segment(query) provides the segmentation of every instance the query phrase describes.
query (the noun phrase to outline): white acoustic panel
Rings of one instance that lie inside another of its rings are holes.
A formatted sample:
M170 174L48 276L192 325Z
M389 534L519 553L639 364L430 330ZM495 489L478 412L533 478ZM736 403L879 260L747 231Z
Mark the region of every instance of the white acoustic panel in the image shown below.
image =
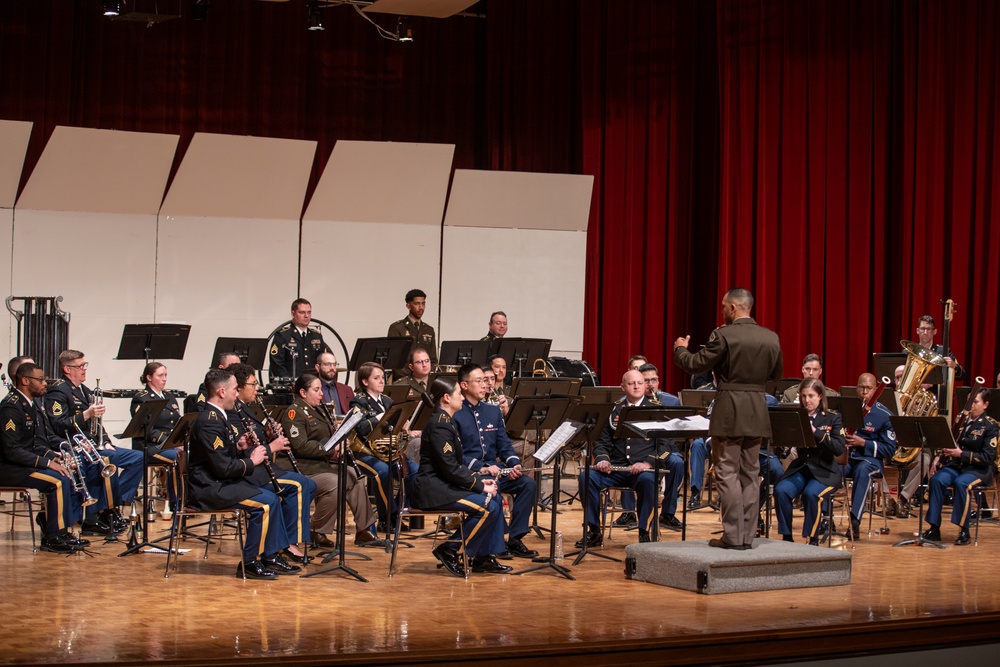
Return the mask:
M318 221L323 220L428 225L440 226L446 201L455 145L349 141L342 140L337 142L304 216L304 220Z
M17 203L17 209L155 215L159 209L179 138L175 135L90 129L59 126L52 134Z
M451 339L476 339L487 334L490 313L497 310L507 313L509 325L508 337L552 338L551 355L579 358L582 352L583 333L586 232L576 232L524 229L493 229L462 227L445 227L443 243L441 325Z
M0 327L0 363L4 363L4 368L0 372L9 374L6 368L7 361L14 356L16 341L15 319L5 312L3 323ZM0 208L0 248L13 248L13 210L9 208ZM11 290L11 273L12 252L0 252L0 288L5 296L13 294Z
M98 377L103 388L136 388L144 361L114 361L124 324L153 322L156 237L155 216L16 210L13 229L13 294L20 296L64 297L60 307L70 313L69 348L83 350L90 365L87 385L92 386ZM112 432L118 432L128 417L128 401L109 401L108 425ZM58 376L59 370L46 368L51 375ZM41 253L38 248L49 248L49 254Z
M160 210L162 215L194 217L252 219L299 219L303 208L304 198L315 156L316 141L195 133Z
M593 184L593 176L579 175L467 170L456 170L449 200L445 226L453 226L586 231L589 219Z
M155 323L190 323L191 330L184 362L168 362L169 385L193 392L203 379L218 337L265 338L277 324L288 319L289 305L296 296L296 272L298 256L298 224L297 220L209 218L161 215L159 224Z
M386 336L389 324L406 316L405 293L417 287L427 293L427 308L423 318L435 327L440 343L441 333L437 323L439 308L438 289L440 258L440 226L404 224L315 221L303 221L302 228L301 295L313 304L313 316L334 328L345 341L348 354L352 353L358 338ZM333 341L329 341L343 364L346 360ZM288 319L287 305L284 319Z
M13 208L15 200L33 124L27 121L16 121L0 120L0 209Z

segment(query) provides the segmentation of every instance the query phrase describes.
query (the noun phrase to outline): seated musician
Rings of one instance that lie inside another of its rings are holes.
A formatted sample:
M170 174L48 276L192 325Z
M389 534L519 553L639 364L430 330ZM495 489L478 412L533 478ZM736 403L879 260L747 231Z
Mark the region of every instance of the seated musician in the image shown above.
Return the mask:
M461 440L464 462L473 473L497 479L500 493L513 495L513 504L510 510L511 517L506 550L500 557L534 558L539 552L527 548L521 539L529 532L529 522L535 499L536 486L535 479L521 473L521 461L513 449L499 407L486 403L482 369L478 365L469 363L462 366L457 373L463 398L461 409L454 413L452 418ZM500 476L503 469L508 470L507 474Z
M395 520L395 516L398 511L398 501L393 491L389 463L378 456L368 438L378 423L381 415L391 407L392 403L391 399L383 394L385 379L384 369L380 364L373 362L365 362L358 368L356 394L350 404L350 408L358 407L368 415L355 429L360 445L354 450L356 462L363 473L375 480L377 491L375 495L380 531L387 532L389 527ZM408 482L416 472L417 465L406 459L407 470L403 476ZM392 465L399 466L397 461Z
M877 400L869 406L864 418L864 428L846 437L846 443L849 453L849 458L843 476L854 480L851 502L851 528L854 540L860 538L860 522L865 510L866 501L873 478L882 477L884 472L884 460L890 460L896 449L895 435L890 420L891 412ZM873 396L877 383L875 376L867 372L858 377L857 395L867 407Z
M407 372L394 381L393 385L408 385L410 389L407 396L407 400L420 400L421 396L428 392L432 363L431 358L427 351L419 347L414 347L408 354ZM406 456L415 465L419 463L420 442L421 434L420 430L408 430L408 440L406 450Z
M826 389L818 378L807 378L798 385L797 392L801 406L807 410L816 446L800 449L798 455L778 482L774 491L778 520L778 531L785 541L793 542L791 531L793 500L801 495L805 516L801 534L813 545L819 544L818 528L822 513L822 505L842 483L842 467L835 459L845 453L845 435L840 416L827 410Z
M194 395L188 395L184 401L184 413L198 411L204 409L206 402L205 388L202 382ZM230 365L241 362L240 356L232 352L221 352L217 355L215 368L224 369L228 368Z
M627 406L648 406L651 402L645 394L645 382L640 371L627 371L622 378L622 388L626 395L617 402L595 445L593 467L590 474L589 485L585 492L587 496L586 511L587 532L577 544L577 548L602 546L603 542L600 520L602 510L599 506L599 495L601 489L613 486L630 487L636 492L638 505L639 542L649 542L652 522L652 510L657 491L653 471L657 445L662 445L663 440L651 441L641 438L614 439L621 411ZM585 472L580 472L579 489L585 489Z
M801 371L804 379L821 379L823 372L823 359L817 354L811 353L806 355L803 359ZM797 392L800 385L793 385L785 390L781 398L781 402L786 403L793 403L798 401L798 397ZM839 396L839 393L830 388L826 388L826 396Z
M472 571L501 574L509 572L513 569L498 562L494 556L505 549L504 536L503 509L496 480L476 476L464 465L462 458L463 447L452 417L462 408L462 388L451 378L439 377L431 384L430 395L437 408L430 418L423 432L419 470L414 477L412 497L414 506L427 510L459 510L467 513L462 529L466 538L465 557L470 558ZM464 576L457 550L461 533L457 530L449 540L443 542L432 551L434 555L448 572L456 576Z
M324 403L329 406L335 415L344 415L348 411L350 403L354 396L354 392L352 388L338 381L338 360L332 352L324 352L319 355L315 367L315 372L320 379Z
M667 481L659 521L661 527L677 531L681 530L681 523L676 517L678 499L684 476L684 460L678 441L668 440L671 452L660 464L661 470L667 472ZM638 369L644 379L646 396L651 405L661 405L665 407L680 407L680 399L676 396L660 390L659 385L658 368L649 362L642 364ZM634 510L635 496L627 493L623 500L623 507L629 510Z
M68 529L81 520L81 497L73 488L72 472L62 463L69 460L52 449L46 436L45 412L34 402L46 394L47 384L44 371L32 361L21 361L8 367L14 387L0 404L0 485L26 487L38 490L45 495L45 517L38 517L42 530L41 550L56 553L71 553L85 548L90 543L77 537Z
M140 451L115 447L101 424L101 419L106 409L102 402L95 403L92 391L85 384L89 365L81 351L65 349L57 358L63 377L53 382L45 396L45 409L53 429L55 442L50 442L50 446L58 447L58 442L63 439L71 440L78 428L90 436L96 426L101 435L93 435L93 440L105 462L115 465L118 471L106 479L100 472L104 464L85 463L88 492L99 501L85 509L84 534L113 536L129 526L118 508L135 500L143 473L145 455Z
M488 333L480 340L489 341L488 355L496 355L502 339L506 334L508 329L508 323L506 314L502 311L494 311L490 316Z
M236 378L231 371L213 368L205 376L207 404L193 425L190 438L189 467L190 505L196 509L213 511L239 506L248 516L243 553L236 575L256 579L274 579L280 574L293 574L301 571L300 567L289 564L282 556L282 550L300 560L304 555L297 541L309 532L309 509L312 498L309 488L293 484L283 487L284 499L276 495L273 484L260 485L255 474L258 467L264 466L269 456L268 448L252 445L248 434L237 437L239 429L227 416L234 409L238 394Z
M494 354L488 358L487 363L494 372L495 376L495 389L499 392L509 396L509 388L511 383L507 378L507 363L504 357Z
M975 490L987 486L993 481L999 434L998 422L986 414L992 391L983 387L971 403L967 422L962 426L957 439L957 447L946 448L932 462L928 509L926 519L930 527L923 533L923 539L941 542L940 525L945 489L954 488L951 522L960 528L955 544L960 546L970 544L969 526Z
M417 349L424 349L428 354L433 366L437 366L437 348L434 328L422 320L426 305L426 293L419 289L410 289L405 296L405 301L408 312L406 317L389 325L386 337L405 337L412 340L410 353ZM393 369L393 375L396 380L406 374L406 369ZM427 369L429 373L431 367Z
M312 518L312 540L318 547L333 548L337 544L327 536L336 532L339 512L339 455L344 443L338 444L337 451L324 451L322 447L336 430L333 412L328 409L323 397L320 377L310 373L305 373L297 379L293 389L295 398L292 404L282 412L281 425L288 437L300 470L314 481L317 487L315 512ZM357 469L348 458L346 500L354 517L355 527L354 545L364 547L385 547L385 540L378 539L374 533L376 516L368 497L365 481L358 477ZM289 466L288 460L283 460L280 465Z
M630 357L628 361L627 370L639 370L644 364L648 363L648 359L644 356L640 354L637 354Z
M273 338L269 353L269 378L295 378L302 372L314 367L320 353L330 350L323 340L322 334L318 328L309 326L312 318L312 309L309 301L300 297L291 303L291 322L280 328Z
M177 399L172 393L164 391L167 381L167 368L163 363L153 361L146 364L139 379L144 386L133 398L130 407L130 414L134 417L144 402L156 400L166 400L167 404L148 428L148 437L133 438L133 449L146 451L146 464L170 466L168 474L167 487L168 498L172 506L176 499L178 479L173 468L176 462L177 448L162 449L162 445L166 442L181 416L180 409Z

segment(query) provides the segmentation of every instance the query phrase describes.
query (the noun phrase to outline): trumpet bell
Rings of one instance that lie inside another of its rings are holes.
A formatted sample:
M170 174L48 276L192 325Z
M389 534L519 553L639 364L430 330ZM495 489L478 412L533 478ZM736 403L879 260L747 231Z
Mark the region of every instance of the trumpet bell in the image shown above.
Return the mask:
M117 466L110 463L106 463L101 470L101 475L105 478L109 478L116 474L117 470Z

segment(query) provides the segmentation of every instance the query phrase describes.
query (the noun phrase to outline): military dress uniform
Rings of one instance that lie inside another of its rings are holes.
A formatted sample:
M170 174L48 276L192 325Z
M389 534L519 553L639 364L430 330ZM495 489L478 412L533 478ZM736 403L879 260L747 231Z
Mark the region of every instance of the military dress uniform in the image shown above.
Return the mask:
M505 551L502 501L496 495L487 500L482 479L473 474L463 462L463 445L452 418L444 410L438 409L431 416L423 432L419 470L415 473L411 498L414 506L426 510L460 510L467 513L463 526L466 543L465 555L476 559ZM445 542L442 546L451 550L454 543ZM449 539L458 540L459 534L457 530Z
M363 446L354 450L356 462L363 473L375 480L376 486L375 498L379 521L390 521L398 511L398 501L393 490L389 464L375 455L368 444L368 437L378 423L381 415L392 406L392 401L387 395L381 395L377 400L365 391L355 395L350 404L350 409L357 407L370 416L358 423L355 431ZM404 481L408 492L418 466L406 458L405 463L408 467Z
M163 449L162 445L166 442L181 416L179 405L176 396L169 392L165 392L161 395L157 394L147 385L132 398L129 412L133 417L145 402L156 400L167 400L167 404L162 410L148 430L148 441L145 437L135 438L132 443L133 449L145 451L147 465L167 466L167 490L169 502L173 505L177 500L179 479L176 470L177 448Z
M406 337L412 340L410 351L419 348L425 350L430 357L432 369L438 362L436 339L434 328L422 320L415 322L408 316L390 324L387 333L387 337ZM393 369L394 374L398 377L409 369Z
M781 378L783 359L777 333L758 325L752 317L740 317L730 324L714 330L705 346L695 354L682 345L674 348L675 363L686 372L694 374L713 370L717 381L717 389L709 431L711 437L721 509L723 529L722 544L732 547L751 547L757 530L759 498L759 451L763 439L772 437L765 396L765 382Z
M326 535L336 532L339 506L339 464L334 460L332 451L324 451L322 447L332 435L335 429L319 410L310 406L300 397L282 411L281 424L303 474L308 475L318 488L315 496L316 508L312 520L312 532ZM369 500L365 483L360 480L354 467L348 464L347 469L348 479L345 499L354 516L357 533L375 524L375 514ZM285 459L281 465L289 465Z
M117 507L131 503L135 500L143 475L144 453L136 450L114 447L101 449L100 454L104 459L117 467L117 473L106 478L101 476L101 465L85 463L85 477L89 492L98 502L85 509L85 520L90 524L93 516L107 509L116 514L117 527L122 529L127 526L118 513ZM54 432L49 446L58 446L58 440L70 439L76 432L74 424L80 427L84 433L88 433L89 424L82 415L93 401L93 392L83 384L76 386L65 377L50 385L44 397L45 410ZM110 439L105 431L104 443L94 443L100 448L104 445L110 445Z
M190 505L199 510L216 510L239 506L248 514L246 539L244 543L243 563L265 563L277 557L280 551L290 545L304 540L309 533L309 509L312 498L309 489L293 482L283 501L269 488L264 488L254 479L257 467L250 459L250 449L240 451L237 445L239 429L231 423L222 409L210 403L205 410L199 413L191 432L189 475Z
M464 398L462 407L451 419L460 436L464 463L474 473L489 465L497 465L501 468L512 468L522 463L517 455L507 434L503 418L499 407L480 401L474 404ZM518 546L518 542L529 530L529 522L535 498L536 482L530 475L522 475L515 480L505 476L498 480L499 492L513 495L509 534L512 548Z
M957 443L962 452L961 456L941 463L941 467L931 478L929 488L929 501L926 520L932 527L929 535L925 534L925 538L940 540L940 534L933 535L939 529L945 490L950 487L954 488L951 522L962 530L958 544L967 544L969 540L968 531L974 494L977 488L988 486L994 478L994 466L997 454L998 422L984 412L978 419L968 421L960 433Z
M682 446L676 440L667 440L669 453L660 463L660 472L665 472L667 481L660 516L660 523L663 527L678 531L681 527L681 523L675 517L679 495L683 481L684 464ZM677 407L682 404L677 396L661 391L657 391L655 399L649 405L668 407ZM621 500L622 508L625 512L635 512L635 499L633 494L624 494ZM702 467L702 477L705 471ZM630 514L626 519L632 519Z
M852 527L859 524L865 510L866 501L873 479L882 477L884 470L884 461L892 458L897 448L895 435L890 419L892 415L886 407L877 401L865 416L863 428L855 434L865 439L864 447L851 447L849 460L844 470L844 477L854 479L851 503Z
M774 489L778 520L778 532L783 536L791 537L793 500L801 494L805 517L801 534L815 544L818 539L818 528L822 514L822 505L842 483L842 467L834 459L845 452L845 434L840 415L834 412L818 412L810 418L814 429L815 447L800 449L798 457L789 467Z
M60 462L60 456L50 448L44 433L44 413L39 413L38 407L20 392L14 389L0 403L0 486L22 486L38 490L45 495L45 521L43 525L43 549L55 551L68 551L60 547L73 539L66 529L81 520L82 516L79 494L73 490L73 480L47 467L50 461Z
M298 329L289 323L284 326L274 335L269 352L270 365L269 370L270 377L296 377L303 372L313 370L321 353L330 351L328 346L324 343L322 335L319 329L314 327L308 327L303 335Z

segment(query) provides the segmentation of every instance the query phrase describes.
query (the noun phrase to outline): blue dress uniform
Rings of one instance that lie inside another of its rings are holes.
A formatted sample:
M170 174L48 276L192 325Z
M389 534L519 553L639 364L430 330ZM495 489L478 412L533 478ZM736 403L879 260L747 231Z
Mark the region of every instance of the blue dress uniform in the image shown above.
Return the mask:
M68 528L81 520L81 507L79 494L73 491L71 479L47 467L49 461L60 461L59 455L51 449L45 435L45 414L39 414L38 407L19 391L13 390L0 403L0 485L21 486L36 489L45 494L46 507L43 539L66 535Z
M822 503L842 484L842 468L834 459L845 452L845 434L839 414L832 412L817 412L811 419L814 428L815 447L799 449L797 458L790 466L776 486L774 492L777 509L779 534L791 537L792 503L797 496L802 495L805 517L801 534L812 541L818 540L817 532L820 520Z
M147 385L133 397L130 407L130 413L133 417L145 402L156 400L167 400L167 404L162 410L148 430L149 434L148 441L142 437L133 439L132 445L134 450L145 451L147 465L168 466L168 497L172 506L176 501L179 482L175 467L177 456L177 448L162 449L162 445L166 442L181 416L179 405L176 396L169 392L159 396Z
M999 429L997 421L983 413L979 418L969 421L963 428L957 441L962 452L961 457L940 463L941 467L930 479L929 500L926 522L937 529L940 525L944 492L949 486L954 488L951 522L965 531L969 529L970 509L976 487L989 486L993 479Z
M291 491L282 501L269 487L265 488L256 483L257 468L249 458L250 450L240 451L237 446L238 429L216 405L208 404L205 410L200 412L192 428L191 439L189 485L191 506L204 510L221 509L239 506L248 513L247 532L243 555L244 563L273 557L290 545L304 540L309 534L309 508L312 498L309 488L290 481Z
M896 437L890 421L892 415L887 408L877 401L865 417L863 428L857 431L857 435L865 439L864 448L854 447L850 448L850 457L845 469L844 477L854 479L851 503L851 514L854 522L860 522L864 512L867 495L870 490L873 478L881 477L884 471L884 460L891 459L896 450Z
M377 513L380 521L386 521L398 512L398 501L393 492L389 464L374 455L367 443L367 439L379 421L379 416L392 406L392 400L385 394L376 399L366 392L359 392L350 402L349 410L357 407L371 416L359 422L355 430L363 444L360 448L354 450L356 463L363 473L375 480L376 486L375 494ZM404 482L411 485L418 466L406 458L405 463L408 467ZM407 492L412 491L411 487L407 485Z
M511 468L522 463L517 455L507 434L500 407L479 401L474 405L465 398L462 408L452 419L461 439L464 462L472 472L476 473L484 467L497 464L502 468ZM514 480L506 476L498 480L499 492L513 495L514 500L511 510L510 539L519 539L528 533L530 517L535 498L536 482L531 476L523 475Z
M104 459L117 467L117 473L107 478L101 476L101 465L85 463L87 487L90 493L98 502L85 509L85 519L89 518L106 509L114 510L134 501L143 476L144 452L118 447L100 450ZM45 396L45 410L54 432L54 442L50 441L50 446L57 447L59 439L70 439L76 433L75 424L88 434L89 424L83 417L83 413L92 403L93 392L83 384L76 386L65 377L51 384ZM100 447L111 443L105 432L104 443L94 443Z
M412 495L413 506L428 510L460 510L468 513L463 528L466 540L466 555L472 558L500 553L505 551L502 501L496 495L487 501L482 480L473 474L462 461L463 446L453 420L444 410L438 409L431 417L422 433L419 469L414 476ZM458 540L458 531L450 538Z
M601 489L613 486L630 487L636 491L638 505L638 522L640 530L647 532L651 529L653 504L656 500L656 486L652 470L636 475L626 471L615 471L605 474L592 468L590 472L590 486L586 489L587 497L586 520L592 532L599 532L600 520L599 494ZM614 466L625 466L644 461L653 467L657 444L662 447L665 441L661 439L652 441L641 438L613 439L621 411L627 403L624 398L617 402L594 447L594 462L607 461ZM639 405L644 406L652 405L645 395ZM580 472L579 487L584 488L584 472Z
M269 352L269 374L271 378L280 377L296 377L304 371L313 371L319 355L330 350L323 340L320 330L314 327L307 327L306 332L301 334L296 327L289 323L282 327L274 336Z

